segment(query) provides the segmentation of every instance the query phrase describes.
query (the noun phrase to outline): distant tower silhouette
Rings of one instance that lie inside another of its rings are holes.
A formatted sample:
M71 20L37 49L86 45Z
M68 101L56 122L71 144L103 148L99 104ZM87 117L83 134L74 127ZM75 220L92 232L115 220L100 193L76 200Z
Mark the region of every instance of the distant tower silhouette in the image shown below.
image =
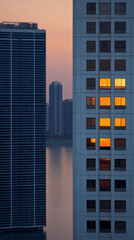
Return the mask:
M62 106L62 113L63 115L62 120L63 134L66 135L72 135L72 106L73 102L72 99L67 99L63 101Z
M52 82L49 86L49 125L50 135L61 135L62 131L62 84L58 82Z

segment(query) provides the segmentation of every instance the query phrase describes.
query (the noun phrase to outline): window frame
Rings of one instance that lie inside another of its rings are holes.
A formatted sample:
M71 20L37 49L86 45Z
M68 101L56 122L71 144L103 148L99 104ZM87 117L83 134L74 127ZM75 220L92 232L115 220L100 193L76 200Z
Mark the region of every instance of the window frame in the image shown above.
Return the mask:
M96 159L94 158L86 158L86 171L96 171ZM91 167L88 165L90 165L89 162L92 162Z
M86 78L86 89L89 90L95 90L96 88L96 78ZM91 86L89 83L88 85L88 80L90 82L91 79L92 83ZM90 87L89 88L89 86L90 86Z
M87 200L87 212L96 212L96 200ZM91 205L90 207L88 206Z
M126 15L126 2L115 2L115 15ZM119 8L118 4L119 5L121 6L122 4L122 6L125 5L125 11L123 12L122 10L122 12L117 9L117 6Z
M126 212L126 200L115 200L114 204L114 208L115 212ZM123 209L123 203L125 207ZM117 206L120 205L120 208Z
M102 90L110 90L111 88L111 78L99 78L99 89ZM107 79L109 82L109 86L102 86L100 85L103 83L104 84ZM103 82L101 83L101 80Z
M115 34L122 34L126 33L126 22L118 21L120 22L115 22L114 29ZM124 24L124 29L121 29L121 23L123 27Z
M114 97L114 109L126 109L126 97L118 97ZM119 98L120 102L119 100L120 104L121 105L116 105L115 102L117 98ZM125 105L121 102L125 101Z
M92 59L94 60L86 60L86 70L87 72L91 72L96 71L96 60Z
M99 201L99 210L100 210L100 212L111 212L111 200L101 200ZM110 207L108 208L108 206L107 205L109 205ZM103 205L104 207L100 206ZM103 204L102 204L103 203ZM108 204L107 204L108 203Z
M86 138L86 150L96 150L96 140L95 138ZM95 142L93 142L94 140ZM91 141L92 141L92 142L91 143ZM88 147L88 145L89 145L89 146Z
M86 121L86 129L96 129L96 118L91 117L93 118L88 118L87 116ZM91 123L94 121L94 124Z
M102 171L111 171L111 159L110 158L108 159L104 158L100 158L99 161L99 170ZM105 161L108 161L108 167L107 165L105 166ZM104 162L104 164L101 163L101 161ZM103 164L104 166L102 166Z
M86 191L89 192L95 192L96 190L96 180L94 179L87 179L86 182ZM89 185L91 186L88 186Z
M111 118L101 118L100 116L99 121L99 129L104 130L110 130L111 128ZM110 121L110 126L101 126L101 121L105 121L102 119L109 119Z
M119 179L121 180L115 180L115 192L126 192L126 180L125 180ZM116 185L121 185L119 186Z
M111 150L111 138L100 138L99 141L99 149L102 150ZM101 147L100 145L101 143L101 139L106 139L110 140L110 146L105 146Z
M111 34L111 22L109 21L110 22L105 21L104 22L100 22L100 27L99 25L100 29L100 34ZM107 25L107 26L106 27L106 25Z
M87 223L87 232L94 233L96 232L96 221L92 220L88 220ZM94 226L92 228L88 228L88 224L90 221L91 225L92 226Z
M100 179L99 184L99 191L102 192L111 192L111 179ZM101 187L103 186L101 186L102 180L105 186ZM108 187L109 184L110 187Z
M104 97L100 96L99 99L99 108L102 109L111 109L111 97ZM106 104L108 105L101 105L101 98L107 98L107 100L110 99L110 105Z
M96 34L96 22L86 22L86 34ZM91 29L90 30L89 26L92 25Z
M126 88L126 78L115 78L114 81L114 89L117 90L125 90ZM116 81L120 81L120 87L119 85L115 85L117 84ZM123 81L125 81L125 86L121 86L123 85Z
M118 118L114 118L114 129L117 130L125 130L126 128L126 118ZM121 124L118 126L116 126L116 120L119 119L121 122ZM122 121L124 120L125 122L125 126L123 126Z
M114 170L117 171L126 171L126 159L125 158L123 159L116 159L118 158L114 159ZM124 165L124 166L123 167L123 165Z
M86 14L89 15L95 15L96 13L96 3L91 3L87 2L86 9ZM89 6L93 5L92 6L94 5L95 6L95 10L88 10L88 6L91 5Z
M114 60L114 71L119 72L121 71L122 72L126 71L126 59L118 59ZM123 66L123 67L122 68L122 66Z
M90 97L86 97L86 109L95 109L96 107L96 97ZM89 105L87 104L88 98L89 98L89 103L92 103ZM94 105L94 103L95 103L95 104Z

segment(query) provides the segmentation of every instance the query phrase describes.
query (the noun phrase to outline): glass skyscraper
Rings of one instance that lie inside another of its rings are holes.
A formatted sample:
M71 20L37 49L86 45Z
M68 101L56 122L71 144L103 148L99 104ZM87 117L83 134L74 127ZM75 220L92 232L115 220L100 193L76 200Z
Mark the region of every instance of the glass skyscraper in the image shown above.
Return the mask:
M46 34L45 30L38 30L38 25L34 23L18 23L4 22L0 24L0 229L25 228L42 227L46 225L46 150L45 146L46 128L46 95L45 91L46 85Z

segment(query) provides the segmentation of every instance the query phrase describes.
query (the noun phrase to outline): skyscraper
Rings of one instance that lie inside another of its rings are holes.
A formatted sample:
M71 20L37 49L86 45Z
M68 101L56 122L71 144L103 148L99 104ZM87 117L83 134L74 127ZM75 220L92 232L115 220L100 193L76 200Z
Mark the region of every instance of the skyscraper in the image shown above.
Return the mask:
M134 223L132 219L134 218L134 123L134 92L134 70L133 66L134 58L134 30L133 26L134 22L134 1L128 0L90 0L86 1L80 0L74 0L74 39L73 37L74 45L74 93L74 122L73 120L74 154L74 228L74 240L85 240L89 239L94 240L117 240L121 239L128 240L132 240L134 235Z
M50 135L60 135L62 132L62 84L58 82L52 82L49 86L49 125Z
M66 135L72 135L72 106L73 102L72 99L67 99L63 101L62 106L62 120L63 134Z
M46 114L45 92L46 70L46 31L38 29L38 24L32 23L18 23L4 22L0 24L0 229L12 229L38 227L42 227L46 225L46 178L45 141L45 136L46 132L45 128Z

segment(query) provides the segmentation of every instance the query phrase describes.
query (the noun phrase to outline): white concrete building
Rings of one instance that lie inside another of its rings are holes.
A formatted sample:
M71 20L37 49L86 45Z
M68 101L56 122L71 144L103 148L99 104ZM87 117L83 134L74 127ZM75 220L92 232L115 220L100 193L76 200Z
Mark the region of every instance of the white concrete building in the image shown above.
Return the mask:
M74 29L73 44L74 79L73 96L74 111L73 120L73 135L74 137L73 148L74 160L73 158L74 184L74 240L120 240L130 240L134 239L134 0L73 0Z

